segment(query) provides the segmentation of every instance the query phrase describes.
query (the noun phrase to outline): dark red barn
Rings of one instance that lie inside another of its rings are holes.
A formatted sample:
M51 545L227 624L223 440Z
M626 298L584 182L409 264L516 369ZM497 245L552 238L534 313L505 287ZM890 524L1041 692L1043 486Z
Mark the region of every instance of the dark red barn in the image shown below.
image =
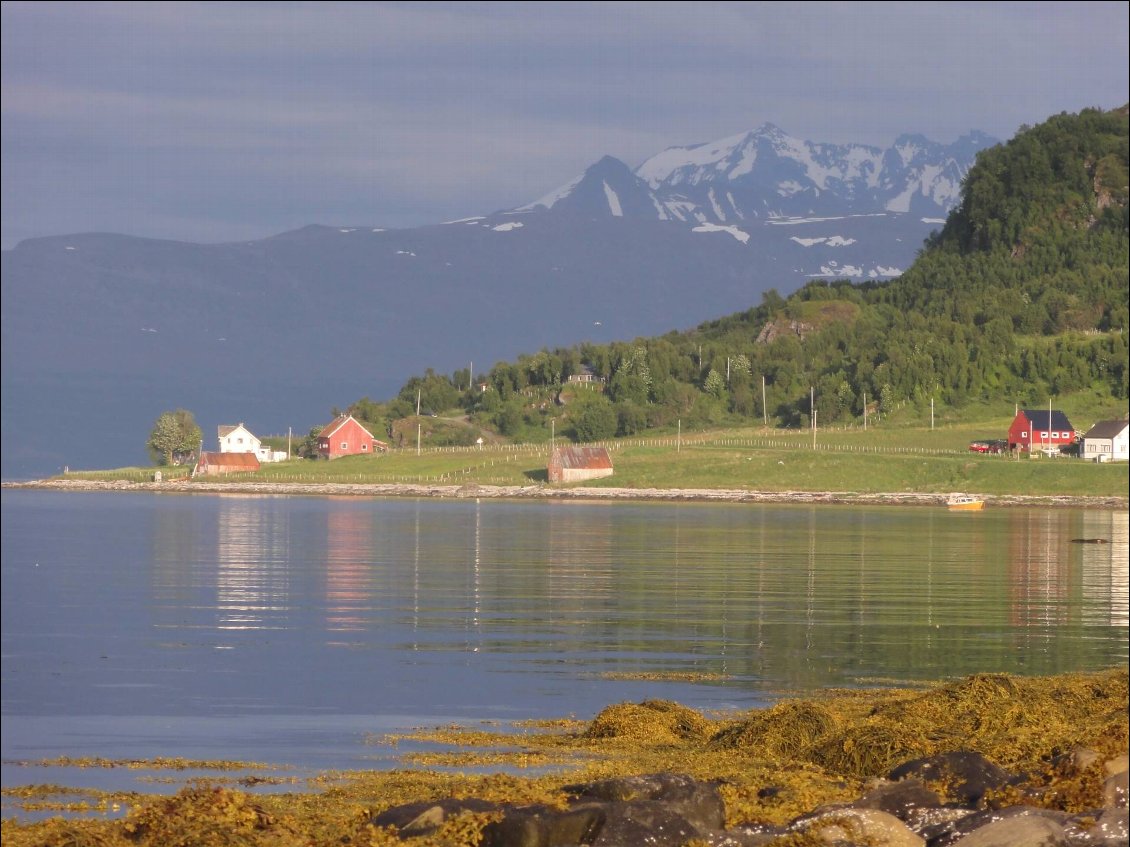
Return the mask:
M1018 412L1009 429L1008 436L1009 450L1027 450L1056 449L1073 443L1076 434L1072 425L1064 413L1058 410L1031 410L1026 409Z

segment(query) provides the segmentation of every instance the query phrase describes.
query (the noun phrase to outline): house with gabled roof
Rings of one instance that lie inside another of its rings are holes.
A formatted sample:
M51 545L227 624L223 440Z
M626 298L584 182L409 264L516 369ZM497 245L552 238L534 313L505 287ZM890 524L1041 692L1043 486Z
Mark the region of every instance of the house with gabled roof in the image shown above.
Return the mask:
M260 439L251 433L242 422L236 425L219 425L217 431L220 453L253 453L260 462L271 462L282 461L288 458L286 451L276 451L267 446L263 446Z
M608 450L602 447L581 447L572 446L553 450L547 465L547 477L549 482L572 482L611 476L614 470Z
M1097 462L1120 461L1130 461L1130 421L1124 420L1099 421L1085 433L1082 438L1080 453L1081 458Z
M323 428L318 437L317 453L320 458L330 459L351 455L363 455L386 451L389 444L377 439L351 415L340 415Z
M1040 451L1058 451L1064 446L1074 443L1076 432L1065 414L1058 410L1036 410L1027 409L1018 411L1008 431L1008 442L1009 450Z

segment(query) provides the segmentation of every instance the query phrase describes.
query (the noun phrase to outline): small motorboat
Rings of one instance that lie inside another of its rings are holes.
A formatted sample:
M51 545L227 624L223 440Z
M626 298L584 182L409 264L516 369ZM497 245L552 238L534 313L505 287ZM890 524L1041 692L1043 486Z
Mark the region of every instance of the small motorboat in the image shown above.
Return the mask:
M950 496L947 500L947 505L948 509L956 511L974 511L983 509L984 505L984 500L977 496L961 494L956 494Z

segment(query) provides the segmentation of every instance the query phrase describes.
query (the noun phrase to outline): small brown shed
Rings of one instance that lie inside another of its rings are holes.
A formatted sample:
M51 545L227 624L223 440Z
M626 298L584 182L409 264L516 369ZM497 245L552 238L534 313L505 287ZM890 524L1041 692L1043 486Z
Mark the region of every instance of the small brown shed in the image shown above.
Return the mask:
M257 472L260 468L260 462L254 453L201 452L199 460L192 475L215 475L236 473Z
M554 449L548 462L547 473L549 482L571 482L605 477L613 475L613 466L607 449L602 447L568 447Z

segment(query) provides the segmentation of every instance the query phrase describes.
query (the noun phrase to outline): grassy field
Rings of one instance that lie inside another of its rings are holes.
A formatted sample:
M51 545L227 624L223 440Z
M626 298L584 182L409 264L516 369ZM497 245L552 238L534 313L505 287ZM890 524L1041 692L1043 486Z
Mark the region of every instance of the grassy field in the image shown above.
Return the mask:
M1127 464L1096 464L1069 458L1050 459L976 454L967 451L970 440L998 436L1008 427L1009 419L924 428L894 427L818 431L814 441L811 431L751 429L608 441L615 468L614 476L585 484L598 487L651 488L711 488L771 491L900 492L941 493L960 491L994 494L1126 497L1130 475ZM349 457L329 462L300 460L264 465L257 474L210 477L208 481L257 482L462 484L515 485L545 484L549 444L488 446L473 448L401 449L378 455ZM70 478L152 480L154 469L130 468L111 471L70 474ZM186 469L161 469L166 480L184 475Z

